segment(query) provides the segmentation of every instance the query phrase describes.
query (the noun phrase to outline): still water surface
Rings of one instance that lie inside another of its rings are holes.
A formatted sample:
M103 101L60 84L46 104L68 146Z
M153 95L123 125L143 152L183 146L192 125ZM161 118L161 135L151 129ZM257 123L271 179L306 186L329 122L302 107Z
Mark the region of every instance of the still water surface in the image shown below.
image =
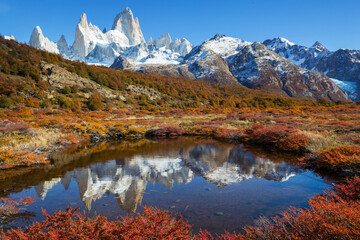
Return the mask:
M143 205L156 207L182 213L195 230L206 229L214 233L221 233L225 230L232 231L240 231L243 226L251 224L261 216L275 216L279 211L286 210L291 206L298 207L308 207L307 201L310 197L331 187L331 183L310 171L306 171L291 163L292 157L270 155L255 149L250 149L241 145L228 144L215 141L185 138L156 141L147 140L137 143L122 144L91 149L81 149L77 153L56 155L53 165L40 169L36 169L20 175L9 178L1 184L3 196L18 197L35 196L37 201L25 210L34 216L29 219L17 219L11 226L24 226L32 222L44 219L40 212L42 208L51 213L68 206L78 207L90 215L101 214L112 220L141 210Z

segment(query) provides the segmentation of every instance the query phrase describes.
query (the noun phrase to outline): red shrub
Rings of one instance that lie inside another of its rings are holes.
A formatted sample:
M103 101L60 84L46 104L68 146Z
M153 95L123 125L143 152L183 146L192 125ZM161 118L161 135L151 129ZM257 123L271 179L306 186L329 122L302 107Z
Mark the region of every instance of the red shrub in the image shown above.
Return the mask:
M60 210L53 215L48 215L44 209L43 213L47 219L39 223L35 223L25 230L19 229L14 229L2 234L2 239L61 239L107 239L105 240L119 239L191 239L190 230L190 225L183 221L181 217L173 218L169 212L160 210L155 208L150 208L144 207L144 214L139 214L135 217L127 217L120 221L111 222L101 215L94 218L86 218L84 214L77 213L77 209L69 208L64 212Z
M309 165L313 166L313 167L321 169L322 168L337 171L345 169L349 169L360 170L360 147L355 145L351 146L343 146L337 147L327 150L306 155L305 158L299 160L304 161Z
M319 164L330 165L335 167L346 168L350 168L354 167L359 168L360 166L360 147L353 145L355 146L346 146L336 147L329 150L321 151L320 154L319 160Z
M174 219L168 211L161 210L154 208L144 207L144 213L140 214L136 217L127 217L123 218L122 223L124 230L120 235L126 239L191 239L190 228L192 227L184 221L183 221L181 216Z
M306 147L308 142L308 138L298 133L298 131L290 127L291 126L276 125L272 127L266 127L261 124L255 124L249 129L245 130L243 137L242 135L243 140L251 142L269 145L277 149L285 151L304 151Z
M248 227L246 237L248 239L358 239L360 235L360 202L348 202L332 192L327 195L319 195L309 200L311 207L310 209L292 209L281 213L281 217L276 217L270 220L265 218L260 219L255 227Z
M349 201L352 200L360 201L360 177L356 176L352 179L348 179L346 183L344 184L338 184L334 186L334 189L337 194L341 197Z

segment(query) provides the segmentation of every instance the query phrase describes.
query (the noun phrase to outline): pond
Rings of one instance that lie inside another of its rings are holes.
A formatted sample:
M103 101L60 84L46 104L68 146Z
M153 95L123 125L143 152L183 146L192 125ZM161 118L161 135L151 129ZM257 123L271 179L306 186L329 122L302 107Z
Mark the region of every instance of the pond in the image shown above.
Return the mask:
M26 209L26 217L16 219L10 226L25 226L35 221L44 220L40 210L45 208L49 214L60 209L64 210L67 206L80 207L80 212L86 212L90 217L100 213L112 220L142 210L142 206L153 206L183 214L195 231L206 229L213 233L221 233L225 231L240 231L246 225L251 225L261 216L275 216L281 211L291 207L308 207L308 199L318 193L323 193L325 189L330 188L332 183L313 172L305 170L293 163L295 157L287 155L270 154L256 148L235 144L225 143L207 139L179 138L168 140L144 140L134 143L107 144L95 147L85 147L74 150L70 153L54 154L52 164L39 169L30 169L23 173L11 175L0 183L1 196L16 197L35 196L36 202Z

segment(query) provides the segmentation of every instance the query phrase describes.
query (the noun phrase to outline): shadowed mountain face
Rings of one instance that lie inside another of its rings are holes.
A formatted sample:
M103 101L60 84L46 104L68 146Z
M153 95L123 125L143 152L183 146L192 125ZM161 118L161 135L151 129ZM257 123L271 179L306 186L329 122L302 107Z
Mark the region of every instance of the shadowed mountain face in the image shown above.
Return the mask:
M221 188L253 178L261 178L274 181L286 181L291 177L302 171L294 168L284 163L275 163L268 159L255 156L241 147L223 146L213 143L208 143L182 148L177 151L170 151L165 154L153 155L136 155L132 157L118 160L111 160L104 163L96 163L84 168L77 169L66 173L64 177L58 177L38 184L35 188L38 196L44 200L49 190L53 188L56 184L61 183L67 190L73 178L77 181L80 197L90 211L92 202L103 197L106 193L110 193L114 194L119 206L129 213L133 213L141 203L148 183L155 184L160 184L165 188L171 189L175 183L180 184L186 184L191 182L196 176L201 177L207 181L212 183Z

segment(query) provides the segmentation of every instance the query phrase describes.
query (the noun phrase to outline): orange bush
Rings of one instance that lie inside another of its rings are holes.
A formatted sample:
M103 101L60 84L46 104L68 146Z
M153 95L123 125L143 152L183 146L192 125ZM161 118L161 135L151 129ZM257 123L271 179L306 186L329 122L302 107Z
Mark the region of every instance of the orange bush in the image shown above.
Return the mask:
M249 129L245 130L244 135L243 133L242 139L249 142L258 143L268 145L280 150L287 151L294 151L299 152L304 151L308 143L308 139L306 136L299 134L297 130L289 126L280 125L276 125L272 127L266 127L261 124L255 124Z
M320 154L319 160L319 164L324 164L324 165L328 164L335 167L346 168L360 168L360 147L355 145L353 146L346 146L336 147L329 150L321 151Z
M337 171L345 169L349 169L360 170L360 147L355 145L351 146L343 146L337 147L327 150L316 153L306 155L305 158L299 159L302 161L316 168L320 168L331 169Z
M48 163L48 162L44 157L44 156L33 154L31 151L27 150L0 150L0 169L6 169L21 166L28 166Z

